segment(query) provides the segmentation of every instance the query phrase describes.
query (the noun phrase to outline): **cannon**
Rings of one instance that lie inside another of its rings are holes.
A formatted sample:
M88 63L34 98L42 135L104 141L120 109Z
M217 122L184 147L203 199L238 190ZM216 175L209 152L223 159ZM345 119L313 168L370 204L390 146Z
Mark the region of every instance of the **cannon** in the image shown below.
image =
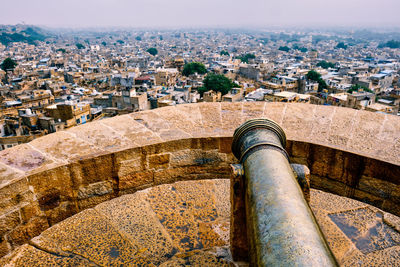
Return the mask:
M239 161L240 165L233 165L234 177L231 181L231 247L234 261L249 261L252 266L337 266L337 263L304 196L303 190L300 186L295 172L290 164L288 154L285 149L286 145L286 137L282 128L272 120L264 119L254 119L246 122L235 130L232 143L232 152Z

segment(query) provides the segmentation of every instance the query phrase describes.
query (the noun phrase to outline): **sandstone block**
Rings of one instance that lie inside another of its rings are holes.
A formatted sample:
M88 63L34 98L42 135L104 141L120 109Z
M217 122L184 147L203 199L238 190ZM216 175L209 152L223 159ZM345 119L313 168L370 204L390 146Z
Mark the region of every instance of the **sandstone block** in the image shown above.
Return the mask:
M65 201L63 202L62 202L56 207L52 209L45 211L45 214L47 218L49 225L53 225L70 217L75 214L79 211L76 203L74 202L69 201Z
M30 202L20 207L21 218L24 223L27 223L32 217L39 216L43 215L38 204L38 202Z
M382 180L370 177L364 176L363 175L359 182L358 187L359 190L370 193L376 196L383 198L389 198L390 194L392 190L396 185L393 184Z
M2 240L1 242L0 240L0 257L2 257L6 255L10 252L10 247L7 241L6 240ZM1 265L1 260L0 263Z
M33 190L36 194L40 196L44 196L48 194L48 192L53 192L58 191L60 199L69 199L74 197L73 182L71 178L69 168L66 166L62 166L54 169L49 170L41 172L42 173L33 174L28 177L28 182L30 186L32 186Z
M359 190L356 189L354 192L354 198L363 202L367 203L376 207L381 208L384 200L381 197Z
M113 192L112 186L110 182L102 181L104 182L100 182L87 185L89 186L79 188L78 193L78 199L83 199L90 198L96 196L101 196Z
M173 153L171 153L170 166L172 167L185 166L194 165L217 164L224 161L222 154L218 153L218 151L216 150L204 151L199 149L197 150L184 150Z
M85 185L101 181L111 180L113 176L113 164L114 164L111 153L110 155L106 155L89 159L81 160L76 163L71 164L71 174L74 180L74 185L77 186Z
M170 160L170 154L168 153L164 153L166 154L162 154L152 155L148 156L148 168L151 169L163 169L168 168Z
M11 212L9 213L1 216L0 219L0 240L2 240L4 235L8 232L12 230L18 226L21 222L20 214L18 209Z
M24 224L22 224L13 229L9 234L7 234L8 238L7 238L14 248L25 243L32 238L39 235L40 233L49 227L47 220L45 217L33 217L28 223Z
M135 189L147 184L152 184L153 182L153 171L142 171L138 172L126 173L122 176L119 176L119 190Z

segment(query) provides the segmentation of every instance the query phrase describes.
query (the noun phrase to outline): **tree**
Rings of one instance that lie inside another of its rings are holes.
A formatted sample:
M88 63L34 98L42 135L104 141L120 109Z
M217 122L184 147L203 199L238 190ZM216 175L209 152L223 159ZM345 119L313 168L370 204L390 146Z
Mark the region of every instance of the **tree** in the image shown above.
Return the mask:
M366 92L373 93L375 93L372 90L364 86L358 85L360 84L354 84L356 85L352 85L351 90L350 88L347 92L351 94L355 91L357 92L361 90L359 89L361 89Z
M396 48L400 48L400 41L391 40L387 42L379 45L378 48L382 48L386 47L394 49Z
M321 78L321 76L318 72L314 70L310 70L306 75L307 79L313 80L314 81L319 81L317 80Z
M336 67L335 66L335 64L331 62L328 62L324 60L323 60L319 62L318 62L316 66L319 67L321 67L325 69L332 68Z
M118 40L116 41L120 44L124 44L124 41L122 40Z
M203 74L207 73L207 69L205 68L204 64L203 64L199 62L192 62L185 65L183 69L182 73L184 76L188 76L195 73L202 74Z
M143 39L139 36L138 35L135 39L138 41L141 41Z
M247 54L237 57L239 59L244 63L249 63L249 59L255 59L255 55L253 54L247 53Z
M304 47L302 47L301 49L300 47L300 52L304 53L308 51L308 49Z
M223 55L229 56L230 55L229 52L228 52L224 50L223 49L220 53L221 56L225 56Z
M147 52L151 54L153 56L157 55L158 54L158 50L157 49L152 47L152 48L147 49Z
M108 45L107 44L104 40L101 44L104 46Z
M231 80L223 75L214 74L209 72L203 81L204 87L207 91L212 90L217 92L221 92L223 96L224 95L227 94L235 85Z
M60 48L56 50L57 52L66 53L66 50L64 48Z
M80 43L77 43L76 46L78 49L85 49L85 46Z
M1 64L0 67L5 71L10 70L14 70L14 68L18 65L14 60L10 58L6 58Z
M340 48L344 49L348 49L346 48L349 47L342 42L341 42L337 44L336 48L340 49Z
M320 73L319 73L314 70L310 70L306 75L307 79L312 80L316 82L318 82L319 86L318 87L318 92L320 92L324 89L328 88L327 84L326 83L322 78Z
M290 50L290 48L286 46L280 46L278 50L286 52L289 52Z

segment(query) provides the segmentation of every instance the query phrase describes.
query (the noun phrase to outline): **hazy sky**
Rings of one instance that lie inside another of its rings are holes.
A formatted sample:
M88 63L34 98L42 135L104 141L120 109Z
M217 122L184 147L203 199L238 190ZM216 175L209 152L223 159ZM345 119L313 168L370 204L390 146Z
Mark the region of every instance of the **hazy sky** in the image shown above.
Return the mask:
M217 27L276 26L366 26L395 26L400 27L400 0L262 0L139 0L1 0L0 24L11 24L22 23L39 25L73 27L114 26L139 27L197 27L208 26Z

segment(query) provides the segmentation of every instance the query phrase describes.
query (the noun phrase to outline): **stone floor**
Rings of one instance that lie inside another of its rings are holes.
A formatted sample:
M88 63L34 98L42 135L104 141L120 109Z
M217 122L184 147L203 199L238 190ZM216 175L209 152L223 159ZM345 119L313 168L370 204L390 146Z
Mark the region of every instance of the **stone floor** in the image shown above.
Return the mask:
M158 186L128 195L123 196L101 204L92 209L88 209L53 226L0 261L0 266L121 266L213 266L228 265L232 262L229 250L229 221L230 213L229 180L205 180L199 181L178 182L173 184ZM312 189L310 205L333 251L341 266L400 266L400 218L396 217L364 203Z

